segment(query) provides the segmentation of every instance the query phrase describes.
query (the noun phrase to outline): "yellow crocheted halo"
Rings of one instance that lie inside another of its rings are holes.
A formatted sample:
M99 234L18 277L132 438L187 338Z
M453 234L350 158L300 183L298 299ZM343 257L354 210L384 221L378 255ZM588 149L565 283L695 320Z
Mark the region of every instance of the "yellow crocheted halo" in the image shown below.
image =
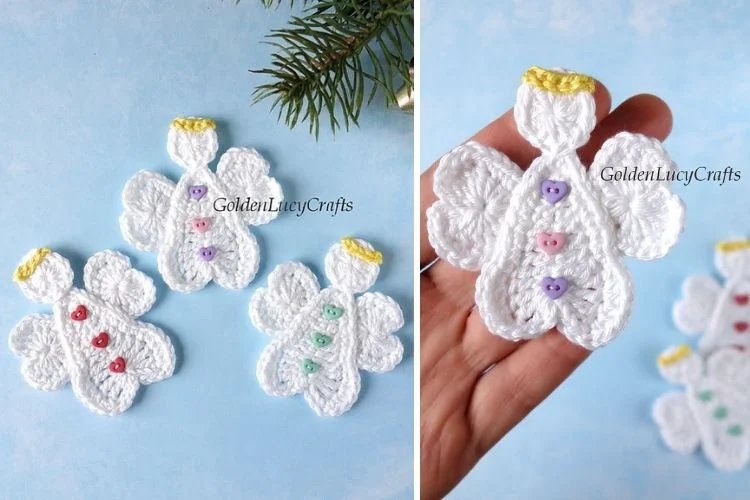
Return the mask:
M725 253L733 252L741 250L750 249L750 240L739 240L735 241L722 241L716 244L716 250L720 252Z
M595 86L595 80L591 77L583 74L573 73L567 73L549 70L534 66L527 70L522 77L522 82L556 94L572 94L580 92L586 92L593 93Z
M686 344L682 344L672 351L661 355L657 358L657 362L660 366L665 367L674 364L687 357L692 353L690 346Z
M347 253L366 262L374 264L382 264L382 254L378 251L374 250L370 250L362 246L354 239L350 237L343 237L340 242Z
M173 120L171 124L171 128L189 132L199 133L209 129L215 129L216 125L213 120L206 118L188 118L178 117Z
M41 264L46 256L52 251L48 248L40 248L35 250L33 254L21 264L16 269L13 276L13 280L17 282L23 282L29 279Z

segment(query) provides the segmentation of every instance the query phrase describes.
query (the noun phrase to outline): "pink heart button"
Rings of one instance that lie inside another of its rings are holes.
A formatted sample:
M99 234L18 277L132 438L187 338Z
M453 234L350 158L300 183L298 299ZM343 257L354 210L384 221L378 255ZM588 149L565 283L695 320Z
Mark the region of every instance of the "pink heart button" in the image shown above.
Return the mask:
M192 228L196 231L202 233L208 231L209 227L209 220L206 218L195 218L192 222Z
M537 246L548 255L555 255L562 249L566 242L566 238L564 233L556 232L540 232L537 237Z

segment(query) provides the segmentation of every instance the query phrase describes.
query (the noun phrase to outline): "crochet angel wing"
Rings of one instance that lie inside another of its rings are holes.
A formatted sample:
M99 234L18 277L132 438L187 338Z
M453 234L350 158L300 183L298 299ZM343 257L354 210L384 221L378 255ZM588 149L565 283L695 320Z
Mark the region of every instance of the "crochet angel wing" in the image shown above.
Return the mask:
M356 363L356 348L355 327L356 305L351 294L330 288L319 293L297 316L289 331L275 337L271 344L264 349L257 366L257 376L262 389L272 396L291 396L302 392L310 406L319 416L338 416L349 410L356 400L360 389L360 378Z
M613 219L617 228L617 242L619 250L625 255L644 260L651 260L663 257L676 242L684 224L684 206L680 198L671 192L666 178L676 168L659 141L639 134L621 132L605 142L597 154L589 170L589 178L600 199ZM653 179L637 181L615 180L615 174L624 175L627 169L633 170L637 166L642 176L653 176Z
M690 334L704 333L708 327L722 290L720 284L710 276L704 275L695 275L686 279L682 288L683 298L674 304L673 311L673 318L677 326L684 332Z
M256 202L260 204L267 203L277 204L283 200L283 194L280 185L274 178L269 176L270 165L266 159L254 149L248 148L230 148L222 156L217 167L217 176L234 199L236 197L243 201L249 198L251 203ZM269 222L278 216L279 211L258 209L242 211L242 216L246 223L253 225L261 225Z
M107 250L96 254L89 258L84 268L84 283L86 289L106 302L120 308L125 312L133 317L137 317L150 310L156 299L156 290L151 278L131 266L129 258L119 252Z
M320 286L316 277L308 267L298 262L289 262L277 266L269 275L267 288L259 288L253 295L250 302L249 311L251 320L255 326L265 333L270 334L280 334L289 330L297 315L316 298L320 291Z
M141 251L153 251L157 249L164 237L167 218L170 206L170 200L175 188L175 184L162 175L151 171L142 170L137 173L127 182L122 194L122 202L125 210L120 216L119 221L122 233L125 239Z
M357 334L359 345L357 364L360 368L374 372L383 372L391 370L401 361L403 354L403 346L400 340L393 333L402 327L404 323L403 313L398 305L392 298L380 293L366 293L357 298Z
M685 392L670 392L661 396L655 401L653 409L653 418L659 428L662 439L669 448L677 452L685 454L694 452L700 444L701 438L697 422Z
M475 142L469 142L456 148L441 159L434 176L434 191L439 200L427 210L428 239L439 257L460 268L471 270L478 270L490 255L492 245L496 238L508 205L510 194L521 178L521 170L507 157L494 149Z
M69 379L69 373L65 353L59 339L58 332L52 315L29 315L22 319L11 332L9 339L9 345L12 352L23 359L21 369L24 377L31 386L37 389L48 391L56 390L66 384Z
M745 393L750 385L750 355L736 349L729 347L717 351L710 356L707 361L707 375L722 384ZM750 396L748 396L748 403L750 403Z

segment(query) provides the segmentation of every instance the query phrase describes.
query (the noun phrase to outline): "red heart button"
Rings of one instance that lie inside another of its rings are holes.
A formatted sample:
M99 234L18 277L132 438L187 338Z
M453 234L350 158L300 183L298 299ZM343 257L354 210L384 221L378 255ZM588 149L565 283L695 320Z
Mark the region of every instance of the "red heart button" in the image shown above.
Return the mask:
M737 333L743 333L747 330L750 325L749 326L747 322L738 322L734 323L734 329L735 329Z
M109 336L107 332L102 331L96 336L92 339L91 343L93 347L100 348L107 348L109 341Z
M734 345L733 347L737 350L741 352L745 352L746 348L744 345Z
M78 305L75 310L71 312L70 316L72 320L77 321L84 321L87 317L87 308L83 305Z
M115 373L122 373L124 372L126 368L126 364L125 360L121 357L117 357L114 361L110 363L109 367L110 371L114 372Z
M736 304L742 306L747 305L750 300L750 296L746 295L735 295L734 298L734 302L735 300Z

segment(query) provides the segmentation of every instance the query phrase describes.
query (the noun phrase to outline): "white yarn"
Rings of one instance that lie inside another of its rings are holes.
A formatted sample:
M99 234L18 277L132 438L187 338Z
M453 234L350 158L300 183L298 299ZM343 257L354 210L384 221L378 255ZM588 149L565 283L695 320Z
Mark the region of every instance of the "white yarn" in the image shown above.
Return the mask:
M596 123L594 98L588 91L565 95L556 94L528 84L522 84L517 91L517 101L514 110L514 117L519 133L536 148L542 150L543 154L560 155L571 152L586 143Z
M685 392L670 392L657 399L653 408L653 417L659 428L663 440L670 449L682 453L691 453L701 446L708 460L720 470L735 471L745 467L750 459L750 393L747 388L750 383L750 357L733 349L725 349L717 351L707 359L706 368L698 355L691 353L685 356L675 356L677 350L673 348L664 353L669 362L660 368L660 372L668 381L686 386Z
M53 315L29 315L22 319L11 332L9 342L11 350L23 359L22 372L28 383L35 388L49 391L59 389L70 379L76 396L89 410L102 415L117 415L130 407L139 386L160 381L172 375L175 364L175 352L169 338L155 325L135 320L138 316L149 310L155 301L155 287L149 277L131 267L129 259L120 253L109 250L92 255L84 267L85 290L73 287L69 262L54 251L46 255L30 277L18 281L22 292L31 299L53 304Z
M520 87L514 112L520 133L543 152L524 173L503 154L473 141L458 147L441 159L434 178L434 190L439 200L427 211L429 239L438 256L463 269L482 269L477 281L475 301L486 326L493 333L512 340L535 338L555 326L572 341L592 350L614 339L627 322L633 299L630 275L622 263L623 255L649 260L664 255L676 242L683 226L684 210L681 200L669 192L667 182L603 181L600 175L605 166L619 171L637 166L642 169L673 168L671 160L658 142L640 135L623 132L606 141L587 173L574 150L586 142L595 124L593 97L587 92L560 95L526 83Z
M750 249L742 249L727 252L717 248L716 255L716 263L717 267L726 280L723 288L713 277L702 275L688 277L683 285L683 298L673 305L673 318L679 329L688 334L702 334L699 346L701 351L707 353L726 347L730 347L750 353L750 277L747 273L748 269L747 264L750 260Z
M404 325L402 310L393 299L380 293L367 293L355 298L354 293L363 292L374 283L380 266L350 254L340 242L329 250L325 260L326 274L332 285L322 290L314 274L301 263L291 262L278 265L269 276L267 288L259 288L251 298L249 312L251 320L258 329L275 337L264 350L257 364L257 375L261 388L272 396L291 396L302 392L310 406L319 416L337 416L347 412L357 400L360 389L359 369L375 372L391 371L403 358L403 345L393 333ZM355 239L359 248L372 252L372 246L363 240ZM338 311L339 315L335 317L327 313Z
M126 240L142 251L158 251L158 265L160 273L171 289L183 292L191 292L202 289L211 279L224 288L239 289L246 287L256 274L259 264L259 249L255 238L246 226L266 224L278 216L278 212L265 207L261 210L241 211L216 211L214 201L221 197L231 201L235 199L279 203L283 198L281 187L275 179L269 176L269 164L255 149L231 148L222 155L215 174L207 167L217 151L216 131L210 127L199 132L183 130L172 125L168 138L168 150L172 160L188 169L176 185L162 175L148 171L140 171L127 182L122 195L124 211L120 218L120 227ZM195 188L200 190L194 194L189 191Z

